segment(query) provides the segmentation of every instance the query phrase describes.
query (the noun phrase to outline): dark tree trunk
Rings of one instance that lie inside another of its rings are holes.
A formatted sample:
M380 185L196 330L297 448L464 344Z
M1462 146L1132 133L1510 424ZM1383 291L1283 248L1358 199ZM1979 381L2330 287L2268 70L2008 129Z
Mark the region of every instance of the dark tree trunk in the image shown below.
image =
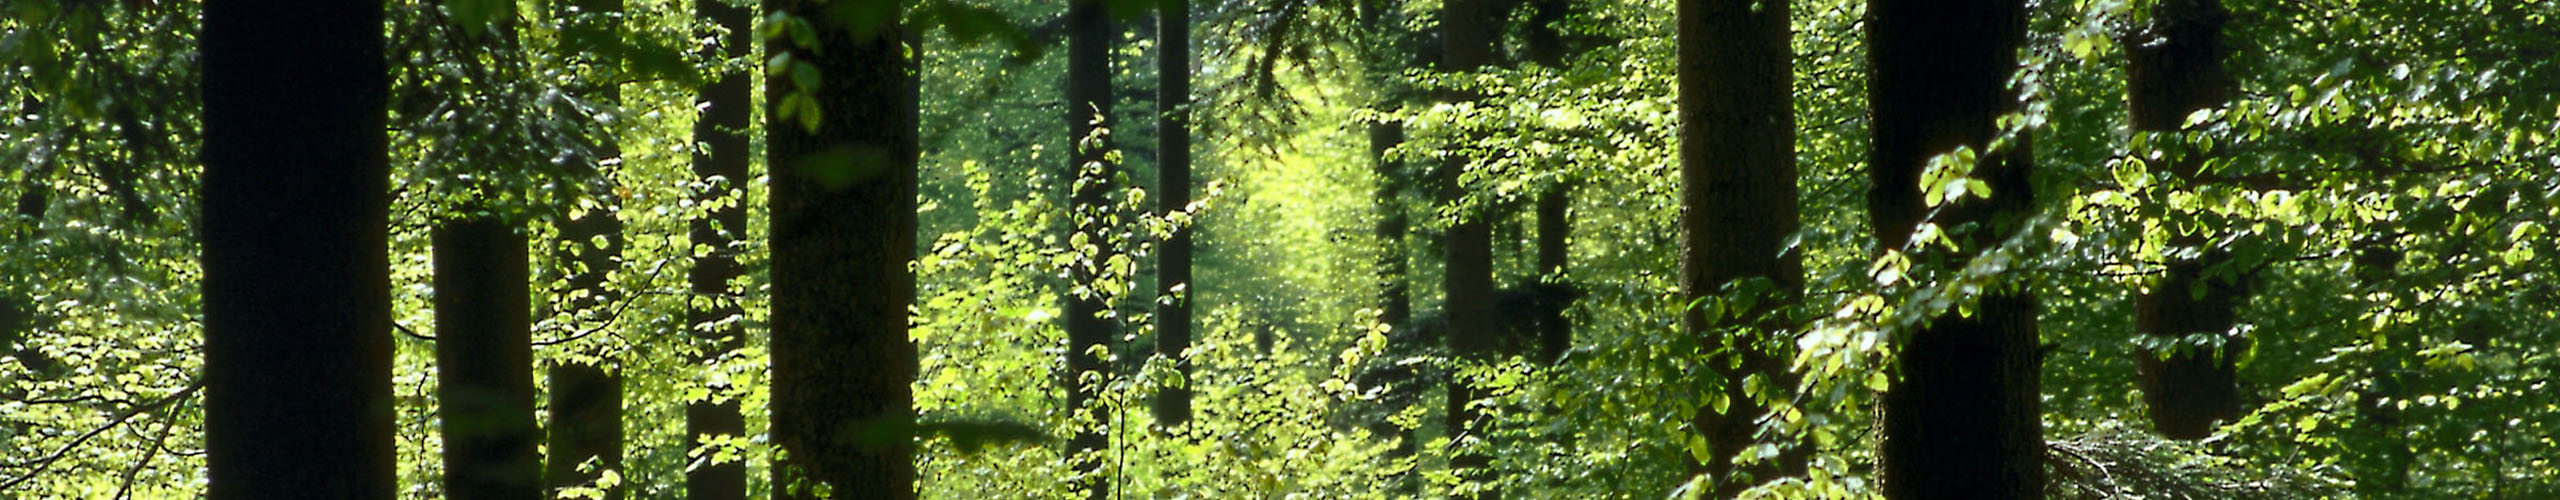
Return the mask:
M1541 194L1537 201L1537 246L1536 265L1541 275L1555 276L1558 281L1539 283L1538 288L1539 361L1559 364L1572 344L1573 332L1572 325L1566 312L1574 294L1572 285L1562 280L1568 270L1571 222L1568 216L1570 186L1560 184Z
M2131 122L2137 131L2173 133L2183 131L2188 114L2226 104L2235 82L2222 63L2222 30L2230 15L2217 0L2170 0L2154 5L2149 26L2126 46L2130 64L2127 83ZM2171 439L2193 440L2209 436L2220 422L2237 418L2240 408L2236 382L2236 356L2246 339L2230 338L2227 343L2166 351L2146 348L2137 351L2138 385L2143 391L2148 417L2158 432ZM2195 333L2220 337L2231 332L2237 321L2237 309L2246 299L2246 276L2205 277L2204 271L2230 261L2227 253L2211 248L2213 227L2175 234L2167 241L2173 250L2194 251L2191 256L2171 258L2162 277L2136 299L2136 334L2179 339ZM2172 187L2196 187L2198 169L2212 152L2169 142L2171 159L2151 164L2177 181Z
M1881 455L1886 496L1897 500L2039 498L2043 485L2035 296L2021 289L1984 293L1969 317L1950 310L1904 338L1896 355L1901 377L1883 397L1883 441ZM2017 107L2017 94L2007 86L2025 30L2025 11L2020 0L1880 0L1870 4L1867 21L1870 51L1872 127L1869 210L1881 250L1903 249L1915 226L1931 215L1922 200L1921 173L1930 158L1964 146L1982 152L1998 132L1994 118ZM1969 199L1944 208L1931 221L1951 231L1970 226L1958 239L1964 250L1946 260L1952 268L2005 237L2032 209L2029 176L2032 166L2031 148L2022 134L2005 151L1984 154L1970 176L1987 181L1994 194L1989 200Z
M1536 266L1541 275L1566 276L1570 257L1568 244L1571 228L1569 216L1571 183L1560 181L1540 194L1536 202L1537 227ZM1565 312L1574 296L1569 282L1542 282L1539 286L1539 360L1559 364L1572 343L1572 325ZM1540 65L1561 70L1565 67L1567 55L1558 25L1564 18L1570 6L1567 0L1534 0L1531 6L1533 11L1524 30L1530 61ZM1571 165L1554 165L1559 169L1569 169Z
M542 436L534 421L532 369L530 280L526 237L497 216L470 213L432 229L438 394L445 463L444 494L456 498L533 500L544 497L540 456L536 447Z
M1492 321L1492 284L1490 224L1485 214L1473 214L1454 223L1446 230L1444 284L1446 296L1444 307L1448 321L1447 342L1452 355L1463 361L1490 361L1501 343ZM1491 60L1496 24L1480 0L1445 0L1442 23L1444 47L1441 71L1453 73L1473 72L1485 66ZM1446 410L1448 435L1459 441L1488 441L1490 426L1469 403L1486 395L1483 391L1454 376L1448 387ZM1495 479L1490 468L1491 456L1481 452L1462 452L1451 457L1450 464L1463 479L1483 489L1468 497L1482 499L1500 497L1489 485ZM1462 156L1452 154L1438 172L1439 200L1449 204L1463 203L1465 189L1460 176L1472 161ZM1449 102L1465 102L1480 98L1471 92L1453 90L1442 97Z
M622 404L618 377L595 365L580 363L561 363L549 367L546 374L549 381L548 405L550 419L546 445L550 455L544 474L552 488L582 487L595 483L604 470L622 470L623 432L619 420ZM620 488L607 489L609 499L620 499ZM591 461L595 462L582 472L579 467Z
M1187 106L1190 102L1190 9L1188 0L1159 0L1158 54L1159 92L1157 101L1163 109L1158 122L1159 211L1168 214L1182 210L1191 202L1191 141ZM1162 242L1158 275L1158 295L1175 299L1157 303L1157 352L1174 359L1180 372L1187 376L1191 364L1182 354L1192 343L1192 309L1187 293L1177 290L1191 283L1192 231L1184 227ZM1192 410L1192 390L1186 386L1163 389L1156 402L1156 418L1168 428L1189 421Z
M1399 331L1411 328L1412 307L1409 274L1407 237L1410 230L1410 220L1404 209L1402 198L1409 179L1402 162L1390 157L1389 151L1404 142L1406 136L1402 121L1384 121L1368 125L1369 143L1379 183L1373 196L1379 219L1373 230L1381 245L1379 260L1381 286L1379 299L1381 310L1380 321Z
M747 130L750 125L751 79L747 74L716 73L697 99L708 106L699 114L694 130L695 140L704 146L694 152L692 167L697 179L710 187L696 197L704 204L723 197L734 197L735 203L711 210L705 217L690 222L689 242L711 248L712 252L697 259L688 273L690 291L697 297L688 310L687 323L702 350L693 365L704 366L735 354L745 343L745 333L734 319L744 314L726 284L742 274L731 245L748 229L743 189L750 176ZM686 409L688 446L698 446L714 438L743 436L747 429L738 399L690 401ZM710 56L727 59L753 56L753 14L749 9L731 6L722 0L696 0L697 15L727 30ZM698 464L687 473L686 490L689 500L744 500L746 493L746 464L744 460Z
M788 37L774 39L768 49L813 65L824 78L820 88L798 88L788 74L768 74L765 92L777 102L796 93L815 99L822 113L815 129L804 127L798 117L767 110L768 162L771 166L772 338L771 435L781 454L773 464L778 498L815 498L821 484L837 498L914 499L912 382L917 369L914 346L908 341L908 311L915 294L915 276L906 268L915 247L918 149L916 60L910 54L906 29L891 16L862 25L816 22L818 47L797 47ZM764 8L802 19L826 19L826 2L767 0Z
M547 448L550 454L545 473L553 488L575 487L593 484L606 471L623 469L623 447L621 379L601 363L568 361L547 368L550 416ZM562 304L588 328L603 328L624 298L607 286L609 275L619 264L623 224L615 210L619 203L608 191L592 194L597 204L582 215L559 222L561 239L571 248L558 256L569 265L570 300ZM618 53L599 41L620 39L621 0L576 0L570 3L580 12L566 27L585 34L572 37L572 42L588 44L572 48L586 53L601 71L588 77L605 83L598 99L618 106L620 94L617 82L622 78ZM612 177L601 160L620 157L619 143L608 135L595 167L603 185L610 185ZM607 488L606 500L618 500L623 497L622 487ZM592 461L596 463L582 472L579 465Z
M1098 247L1089 263L1076 266L1071 274L1074 281L1065 299L1065 327L1068 345L1065 355L1066 407L1078 422L1067 448L1068 461L1089 499L1101 500L1109 496L1109 483L1100 477L1101 455L1109 443L1106 434L1107 416L1098 399L1111 368L1094 350L1110 344L1116 329L1112 319L1105 317L1108 299L1098 289L1079 292L1072 289L1097 283L1102 266L1114 252L1103 218L1109 213L1111 182L1118 169L1107 156L1111 148L1106 138L1092 136L1098 121L1111 115L1110 45L1114 35L1104 0L1072 0L1067 9L1068 53L1066 89L1068 130L1072 148L1068 167L1074 179L1070 198L1074 232L1087 236L1088 245Z
M387 62L383 51L382 4L344 1L284 3L239 0L208 0L201 35L205 139L201 194L206 454L209 498L220 500L291 498L389 499L395 492L388 252Z
M1735 457L1754 442L1759 420L1768 410L1743 390L1745 377L1760 376L1772 387L1794 387L1786 360L1786 319L1777 314L1803 293L1802 254L1788 245L1799 224L1789 16L1788 1L1706 0L1681 2L1678 15L1682 188L1682 288L1690 299L1721 296L1729 285L1746 280L1764 280L1769 286L1755 298L1757 307L1719 317L1707 317L1705 307L1684 312L1685 330L1710 352L1729 352L1709 362L1718 379L1709 384L1728 404L1724 413L1702 404L1692 425L1709 442L1710 457L1692 457L1691 470L1711 477L1715 498L1732 498L1749 485L1803 472L1806 452L1796 443L1779 443L1786 451L1774 459L1737 467Z

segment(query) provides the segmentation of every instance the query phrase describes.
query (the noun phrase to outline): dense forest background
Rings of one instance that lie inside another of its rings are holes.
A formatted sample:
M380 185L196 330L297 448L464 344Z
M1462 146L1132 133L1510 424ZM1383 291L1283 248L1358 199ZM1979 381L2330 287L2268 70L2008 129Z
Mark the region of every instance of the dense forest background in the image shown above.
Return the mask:
M2365 498L2560 498L2560 284L2560 175L2560 2L2476 0L398 0L10 0L0 10L0 414L0 498Z

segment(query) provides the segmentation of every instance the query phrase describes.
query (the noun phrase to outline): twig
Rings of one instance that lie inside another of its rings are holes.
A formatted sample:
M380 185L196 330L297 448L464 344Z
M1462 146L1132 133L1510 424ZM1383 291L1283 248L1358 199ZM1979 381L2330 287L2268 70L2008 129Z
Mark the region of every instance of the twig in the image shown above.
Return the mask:
M145 411L165 406L180 399L191 396L204 387L206 381L197 379L181 391L168 395L148 405L130 408L104 425L86 432L43 458L27 464L11 464L11 468L22 468L31 469L24 475L0 484L0 492L8 491L39 476L68 455L70 451L105 431L118 427Z
M141 470L147 467L165 448L166 439L176 419L176 415L168 415L160 421L160 427L152 441L152 445L140 459L130 468L126 471L115 496L119 500L130 498L131 489Z

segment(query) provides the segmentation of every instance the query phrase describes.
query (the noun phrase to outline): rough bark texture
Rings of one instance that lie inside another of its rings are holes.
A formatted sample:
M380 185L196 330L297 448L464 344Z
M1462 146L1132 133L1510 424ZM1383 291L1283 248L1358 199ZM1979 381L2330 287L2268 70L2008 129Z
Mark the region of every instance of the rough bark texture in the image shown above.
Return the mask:
M1969 316L1951 310L1900 339L1896 362L1901 377L1883 397L1883 442L1880 452L1886 496L1897 500L2040 498L2043 484L2035 297L2026 291L1995 289L1982 295ZM2016 94L2007 87L2025 31L2025 11L2020 0L1880 0L1870 4L1867 18L1873 139L1870 152L1869 215L1882 249L1903 249L1915 225L1931 214L1922 201L1919 179L1929 158L1966 146L1982 152L1997 133L1995 117L2016 107ZM1997 244L2032 208L2030 147L2022 134L2003 152L1983 155L1970 176L1987 181L1995 196L1989 200L1969 199L1939 210L1931 222L1955 232L1964 250L1946 260L1957 267L1981 249Z
M1490 223L1485 215L1473 214L1451 224L1445 234L1444 307L1448 321L1447 342L1452 356L1469 361L1489 361L1498 349L1501 338L1492 322L1492 271ZM1442 21L1444 48L1441 72L1461 73L1476 71L1491 61L1496 24L1480 0L1445 0ZM1491 427L1469 403L1485 395L1483 391L1453 376L1447 391L1446 424L1448 436L1460 441L1489 441ZM1482 485L1482 490L1467 497L1481 499L1500 497L1489 485L1493 480L1490 455L1467 451L1450 457L1450 465L1465 480ZM1459 178L1473 160L1460 155L1451 155L1438 171L1439 199L1448 204L1462 203L1466 189ZM1466 91L1451 91L1442 97L1448 102L1466 102L1480 97Z
M2188 114L2226 104L2236 83L2223 65L2223 32L2230 13L2216 0L2171 0L2154 4L2149 25L2128 45L2128 105L2134 129L2149 132L2179 132ZM2236 353L2245 348L2244 339L2230 338L2224 344L2163 352L2148 348L2137 351L2138 385L2143 391L2148 417L2157 431L2167 438L2192 440L2208 437L2219 423L2237 418L2240 408L2236 380ZM2205 277L2207 270L2229 261L2229 254L2212 248L2212 232L2208 229L2174 235L2168 240L2173 249L2194 251L2192 256L2171 258L2161 278L2136 299L2136 327L2138 335L2177 338L2194 334L2225 335L2238 323L2237 309L2247 298L2246 276ZM2196 186L2200 166L2211 152L2174 146L2173 157L2152 166L2180 181L2171 186Z
M1083 421L1067 444L1068 461L1087 497L1097 500L1109 497L1109 482L1100 476L1101 456L1109 444L1106 432L1110 422L1098 399L1111 371L1103 356L1094 351L1110 345L1117 330L1112 318L1103 317L1109 305L1098 289L1078 293L1072 289L1096 283L1101 265L1116 252L1104 236L1109 230L1103 219L1111 208L1111 181L1119 168L1106 157L1110 149L1108 140L1089 142L1100 119L1110 116L1112 107L1110 62L1111 42L1115 37L1104 0L1072 0L1067 10L1068 58L1065 88L1069 139L1075 144L1067 166L1074 180L1070 193L1074 232L1088 235L1088 245L1098 246L1089 265L1078 265L1072 273L1074 282L1065 298L1064 318L1068 347L1065 352L1066 406L1074 417Z
M918 149L916 64L905 44L907 30L892 17L866 27L817 22L819 48L795 46L786 38L772 40L769 49L815 65L824 78L821 89L797 89L788 74L767 74L766 96L807 92L824 110L817 130L805 129L798 119L768 110L768 165L773 165L769 209L771 214L772 336L771 436L782 454L773 464L778 498L814 498L820 484L836 498L906 500L914 497L912 382L917 370L914 347L908 339L908 310L914 298L915 278L907 266L915 247ZM764 7L803 19L825 19L826 2L767 0Z
M1803 286L1802 254L1787 245L1799 227L1789 16L1787 1L1702 0L1680 2L1678 27L1682 187L1682 288L1690 299L1720 296L1727 285L1746 280L1766 280L1770 287L1755 298L1759 307L1720 317L1708 317L1703 307L1684 312L1685 330L1710 352L1727 351L1709 362L1718 379L1709 383L1729 402L1724 413L1702 405L1692 424L1709 442L1709 457L1692 457L1691 469L1715 480L1714 498L1731 498L1748 485L1803 472L1805 452L1793 443L1776 459L1736 468L1735 457L1751 444L1766 409L1743 390L1746 376L1764 377L1770 387L1794 387L1783 356L1785 320L1771 313L1800 296Z
M453 498L536 500L544 497L540 456L536 447L542 436L535 423L528 256L526 238L499 217L482 214L445 222L432 230L438 395L445 464L444 493Z
M205 419L209 498L220 500L291 498L389 499L396 489L392 424L386 109L388 82L380 2L330 1L288 3L241 0L209 0L205 6L201 41L205 136L201 218L205 353Z
M1162 109L1158 121L1159 212L1167 214L1180 211L1191 202L1191 141L1187 111L1191 91L1190 8L1188 0L1159 0L1158 55L1159 91L1157 101ZM1187 295L1176 290L1191 283L1192 231L1185 227L1161 242L1157 295L1175 299L1158 302L1155 319L1157 352L1173 359L1181 373L1190 373L1190 361L1181 355L1192 345L1192 307ZM1163 389L1157 396L1155 411L1157 420L1167 426L1179 425L1191 419L1192 391L1187 385Z
M690 243L711 248L712 252L697 259L688 272L689 288L695 296L687 312L687 323L702 350L694 366L705 366L735 354L745 343L745 333L736 322L718 323L744 314L726 284L742 273L730 244L744 235L748 225L743 188L750 176L747 130L750 125L751 74L718 73L701 91L698 100L705 105L695 123L694 137L703 147L694 151L692 169L699 181L710 187L696 197L703 202L734 195L736 203L718 208L691 222L689 232ZM753 14L746 8L729 6L724 0L696 0L697 15L727 30L709 56L727 58L753 56ZM686 493L689 500L744 500L746 493L747 465L743 459L724 463L698 463L687 472ZM686 412L688 444L696 446L722 436L744 436L745 422L738 399L688 402Z

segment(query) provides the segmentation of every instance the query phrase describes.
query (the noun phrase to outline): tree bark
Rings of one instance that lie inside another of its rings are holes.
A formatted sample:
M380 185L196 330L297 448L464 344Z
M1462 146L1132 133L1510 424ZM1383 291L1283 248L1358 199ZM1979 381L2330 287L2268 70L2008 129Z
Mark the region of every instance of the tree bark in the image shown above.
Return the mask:
M389 499L396 489L393 442L388 234L387 78L381 3L347 1L284 3L238 0L209 0L205 6L201 36L205 139L201 194L206 454L209 498L220 500L287 498Z
M1896 357L1901 377L1883 397L1883 442L1880 455L1886 496L1897 500L2040 498L2043 482L2035 296L2025 290L2007 289L1984 293L1969 316L1950 310L1902 338ZM1921 174L1929 158L1965 146L1982 152L1999 132L1994 118L2017 107L2017 95L2006 83L2016 68L2027 18L2019 0L1880 0L1870 4L1867 22L1873 138L1869 153L1871 223L1883 250L1903 249L1915 225L1933 216L1922 200ZM1928 221L1955 232L1963 250L1945 260L1955 267L2003 239L2033 208L2030 190L2031 148L2023 134L2002 151L1985 152L1970 176L1988 182L1993 194L1989 200L1969 199L1941 209Z
M1768 388L1793 388L1786 360L1786 319L1778 313L1801 297L1804 279L1801 253L1789 244L1799 227L1795 133L1788 1L1697 0L1681 2L1678 14L1682 189L1682 289L1690 301L1723 295L1729 286L1744 280L1764 280L1769 285L1751 309L1711 318L1701 306L1684 312L1686 332L1717 355L1708 361L1717 378L1715 396L1729 401L1724 412L1703 404L1691 421L1695 430L1707 439L1710 456L1692 458L1690 470L1710 476L1714 498L1732 498L1752 484L1804 472L1806 452L1799 443L1778 443L1785 451L1773 459L1738 466L1736 459L1752 442L1767 409L1744 390L1746 377L1760 377Z
M1073 145L1068 167L1074 180L1070 193L1074 232L1087 236L1087 244L1100 249L1089 254L1093 259L1072 269L1073 282L1065 299L1066 369L1062 383L1067 389L1066 407L1077 423L1067 448L1068 461L1088 499L1109 498L1109 483L1101 477L1101 454L1109 444L1107 436L1108 415L1098 400L1111 369L1096 349L1107 349L1116 331L1112 318L1107 318L1108 298L1098 289L1074 290L1094 285L1101 276L1101 268L1116 251L1107 237L1111 231L1104 219L1111 209L1111 181L1119 168L1107 157L1111 149L1107 138L1092 135L1102 119L1111 115L1110 45L1114 35L1103 0L1072 0L1067 9L1068 51L1066 90L1068 132Z
M467 214L432 229L438 394L445 466L444 493L453 498L536 500L544 497L540 456L536 447L542 435L535 424L528 257L526 237L495 215Z
M907 30L894 15L860 25L826 22L827 3L803 0L765 0L765 9L815 24L819 47L799 47L787 37L770 40L769 49L813 65L824 78L818 88L798 88L788 73L767 74L766 96L801 94L816 100L822 113L814 131L798 120L768 109L768 165L773 165L770 196L772 269L771 435L781 454L773 464L778 498L816 498L823 489L837 498L914 499L912 383L917 369L914 346L908 341L909 309L915 294L915 276L907 269L915 248L918 149L916 60L907 44Z
M1444 306L1448 322L1447 341L1451 354L1461 361L1490 362L1501 341L1492 321L1492 275L1490 224L1483 215L1462 217L1446 230L1444 284L1447 293ZM1448 73L1472 73L1490 62L1494 39L1494 24L1481 0L1444 0L1442 22L1444 47L1441 71ZM1469 403L1488 394L1457 377L1450 378L1445 412L1447 432L1456 441L1486 441L1491 427ZM1450 466L1477 491L1463 496L1476 499L1500 498L1492 486L1491 456L1481 452L1461 452L1450 457ZM1452 205L1463 203L1465 188L1460 176L1472 161L1462 155L1451 155L1438 172L1439 201ZM1469 102L1481 97L1469 91L1449 91L1442 96L1446 102Z
M744 187L750 178L747 130L750 125L751 74L715 73L697 98L705 106L695 122L694 137L703 146L693 152L692 170L707 189L697 195L697 201L706 204L723 197L733 197L734 203L713 209L689 224L689 242L712 251L696 259L687 276L693 297L688 306L687 324L703 350L693 361L695 366L706 366L734 355L745 345L745 333L736 321L744 312L726 285L742 273L731 245L745 234L748 225ZM726 30L707 57L742 58L753 56L753 14L749 9L731 6L722 0L696 0L697 15ZM707 455L687 471L686 490L689 500L744 500L747 486L746 460L712 463ZM738 399L687 402L686 414L688 445L697 447L716 438L745 436L745 421Z
M1159 0L1158 104L1162 108L1158 122L1159 212L1169 214L1183 210L1191 201L1191 142L1188 111L1191 90L1190 11L1189 0ZM1187 378L1191 364L1183 354L1192 344L1192 307L1187 293L1180 291L1191 282L1192 230L1182 227L1161 243L1157 294L1170 300L1159 299L1156 314L1157 352L1174 360L1179 372ZM1168 428L1189 421L1192 410L1192 389L1188 385L1163 389L1156 402L1156 418Z
M2185 130L2184 119L2193 112L2225 105L2236 83L2223 65L2222 29L2230 15L2217 0L2169 0L2153 5L2151 23L2127 47L2129 63L2127 88L2131 122L2136 131L2173 133ZM2137 350L2137 384L2143 392L2150 422L2165 438L2191 440L2209 437L2219 423L2239 417L2236 359L2246 339L2230 338L2215 346L2193 346L2169 352L2144 347ZM2205 277L2205 271L2229 262L2229 254L2212 247L2212 228L2190 232L2174 230L2168 242L2174 252L2192 252L2171 257L2162 277L2136 298L2136 334L2174 339L2196 334L2225 336L2237 325L2237 308L2246 300L2248 276ZM2171 158L2151 164L2154 171L2178 180L2177 187L2196 187L2200 167L2212 152L2169 142Z

